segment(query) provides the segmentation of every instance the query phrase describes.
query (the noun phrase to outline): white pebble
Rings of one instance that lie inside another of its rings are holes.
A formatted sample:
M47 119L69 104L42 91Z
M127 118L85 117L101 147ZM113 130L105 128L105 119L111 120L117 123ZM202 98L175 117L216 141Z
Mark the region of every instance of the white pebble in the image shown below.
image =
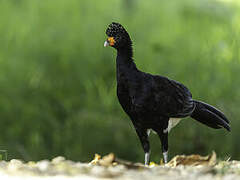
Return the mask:
M39 161L37 164L38 169L41 171L45 171L49 168L50 162L47 160L41 160L43 161Z
M61 156L60 156L53 158L52 161L53 164L57 164L65 160L65 158Z

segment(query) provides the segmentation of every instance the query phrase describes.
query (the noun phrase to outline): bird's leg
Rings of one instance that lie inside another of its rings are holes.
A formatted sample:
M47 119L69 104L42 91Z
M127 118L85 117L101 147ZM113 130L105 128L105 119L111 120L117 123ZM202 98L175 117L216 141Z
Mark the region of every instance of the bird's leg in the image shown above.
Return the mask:
M147 130L145 129L140 128L136 127L135 127L137 134L140 139L141 143L145 153L145 165L149 165L150 155L150 146L148 138Z
M149 165L150 157L150 152L148 152L146 153L145 151L145 163L143 164L148 165Z
M149 138L151 131L151 129L147 129L147 134Z
M168 161L168 132L158 131L158 134L160 138L162 146L163 157L165 165Z
M167 164L168 160L168 151L164 152L163 153L164 163Z

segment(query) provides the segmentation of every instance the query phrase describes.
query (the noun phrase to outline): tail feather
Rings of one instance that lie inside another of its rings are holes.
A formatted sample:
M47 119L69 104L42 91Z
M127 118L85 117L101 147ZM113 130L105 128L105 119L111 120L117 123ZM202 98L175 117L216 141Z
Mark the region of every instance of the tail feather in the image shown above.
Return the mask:
M214 113L220 117L227 123L229 123L229 121L226 117L221 111L214 107L210 105L200 101L197 102L199 102L207 109Z
M196 120L212 128L218 129L223 127L227 130L230 131L230 128L229 121L223 113L214 107L205 103L198 101L194 100L195 105L196 105L195 109L192 114L191 117Z

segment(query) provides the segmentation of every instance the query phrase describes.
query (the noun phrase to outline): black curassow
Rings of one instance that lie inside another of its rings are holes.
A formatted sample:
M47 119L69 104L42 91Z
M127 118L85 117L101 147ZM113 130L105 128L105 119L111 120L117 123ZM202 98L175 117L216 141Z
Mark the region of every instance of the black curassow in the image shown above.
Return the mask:
M161 140L164 162L167 163L168 159L168 134L171 128L175 126L181 119L189 116L198 121L212 128L218 129L222 127L230 131L229 121L228 120L223 113L214 107L205 103L192 99L192 96L189 90L182 84L178 82L159 75L152 75L138 70L133 60L132 42L129 35L122 25L113 22L107 29L106 33L108 37L104 44L105 47L108 46L114 47L117 51L117 56L116 60L117 68L117 95L120 103L125 112L128 114L135 128L140 140L145 153L145 165L149 164L150 152L150 147L148 137L151 129L157 133Z

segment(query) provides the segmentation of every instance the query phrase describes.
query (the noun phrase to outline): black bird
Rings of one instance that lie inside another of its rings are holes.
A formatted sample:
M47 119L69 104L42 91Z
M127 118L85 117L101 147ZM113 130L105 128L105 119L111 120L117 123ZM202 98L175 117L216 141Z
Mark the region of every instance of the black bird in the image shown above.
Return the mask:
M161 140L164 162L167 163L168 159L168 134L171 128L175 126L181 119L189 116L198 121L212 128L218 129L223 127L230 132L229 122L223 113L214 107L201 101L193 100L190 91L182 84L178 82L159 75L152 75L138 70L133 60L133 55L132 42L129 35L122 25L114 22L107 28L106 33L108 37L104 44L105 47L108 46L114 47L117 51L117 56L116 60L117 68L117 93L118 99L123 109L129 116L135 128L140 140L145 153L145 165L149 164L150 152L150 147L148 137L151 130L155 131Z

